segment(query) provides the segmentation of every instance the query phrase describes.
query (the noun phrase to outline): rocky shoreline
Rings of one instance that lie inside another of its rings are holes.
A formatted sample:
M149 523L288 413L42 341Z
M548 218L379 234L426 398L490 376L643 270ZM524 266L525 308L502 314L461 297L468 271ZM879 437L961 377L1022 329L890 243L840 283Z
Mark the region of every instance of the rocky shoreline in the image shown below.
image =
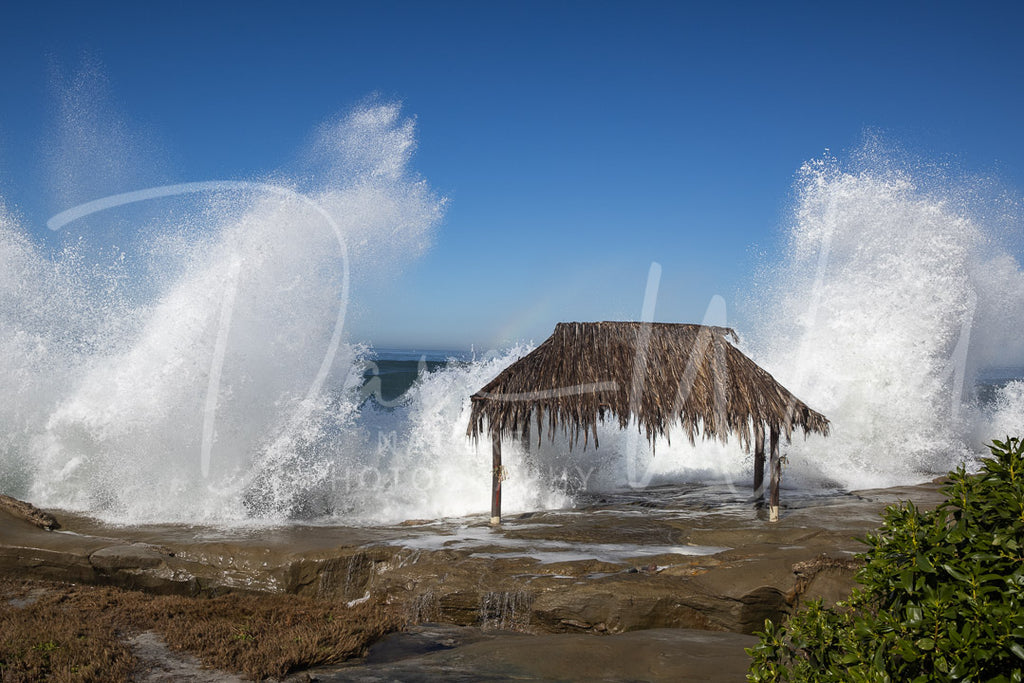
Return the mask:
M788 500L780 522L771 525L736 493L723 493L721 504L709 505L707 491L696 499L678 491L656 491L636 501L596 502L587 508L509 516L500 528L491 528L483 517L368 528L301 526L225 530L167 525L120 528L66 513L54 512L62 528L48 531L6 507L0 511L0 571L3 575L140 589L158 594L209 595L237 592L294 594L348 606L370 601L400 607L413 632L423 624L442 624L483 634L473 647L482 652L495 633L544 634L607 634L643 632L664 643L663 629L696 629L704 633L749 634L761 628L765 618L779 618L809 598L838 599L852 588L860 537L878 525L880 513L887 505L908 499L925 508L940 502L937 483ZM732 639L732 657L746 658ZM706 642L694 651L707 652Z

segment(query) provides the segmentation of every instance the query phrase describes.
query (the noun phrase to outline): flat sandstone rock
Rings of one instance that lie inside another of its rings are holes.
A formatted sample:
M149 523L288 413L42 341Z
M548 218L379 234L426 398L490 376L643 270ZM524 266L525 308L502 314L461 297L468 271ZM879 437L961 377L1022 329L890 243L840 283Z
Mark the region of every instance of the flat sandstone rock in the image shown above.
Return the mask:
M709 506L705 495L697 506L677 494L659 507L607 506L585 510L555 510L508 517L502 527L492 528L482 519L443 520L434 525L363 528L295 525L270 529L208 529L183 525L111 526L66 512L63 531L44 531L37 522L49 513L22 506L0 510L10 521L0 524L0 571L9 575L115 585L163 593L215 594L230 590L300 594L346 604L374 600L407 605L411 622L437 622L534 633L616 633L640 629L691 628L749 634L761 628L765 619L782 617L807 598L839 599L852 587L856 553L864 548L855 538L876 527L885 505L911 499L926 507L940 502L937 484L791 499L779 523L767 523L737 495L733 501Z
M29 503L4 495L0 494L0 509L14 517L28 522L44 530L52 530L59 529L60 525L53 515L37 508Z

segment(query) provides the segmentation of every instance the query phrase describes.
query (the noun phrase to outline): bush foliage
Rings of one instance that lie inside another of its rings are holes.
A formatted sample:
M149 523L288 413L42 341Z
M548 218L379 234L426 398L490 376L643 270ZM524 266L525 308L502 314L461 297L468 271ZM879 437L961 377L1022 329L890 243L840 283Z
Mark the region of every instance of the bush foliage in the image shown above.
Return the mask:
M855 578L863 586L854 590L849 599L829 609L814 601L793 615L784 627L767 621L759 644L747 651L753 658L748 681L994 681L1021 682L1024 669L1024 441L1009 437L1005 442L994 441L980 473L970 476L961 465L941 488L946 500L934 511L921 511L911 503L887 507L880 529L863 539L869 548L860 557L866 562Z

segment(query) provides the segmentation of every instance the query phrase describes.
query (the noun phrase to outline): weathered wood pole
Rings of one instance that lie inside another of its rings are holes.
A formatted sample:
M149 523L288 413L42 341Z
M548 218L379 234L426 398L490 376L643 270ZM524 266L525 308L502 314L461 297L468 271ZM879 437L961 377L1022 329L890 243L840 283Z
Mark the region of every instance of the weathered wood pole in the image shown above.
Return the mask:
M492 434L492 503L490 525L501 525L501 485L502 477L501 442L500 431L494 431Z
M769 522L777 522L779 519L779 489L781 477L781 461L779 451L779 427L776 425L772 425L770 431L770 485L769 508Z
M758 422L755 426L754 469L753 494L757 507L761 507L763 503L764 493L764 472L765 468L764 427L762 423Z

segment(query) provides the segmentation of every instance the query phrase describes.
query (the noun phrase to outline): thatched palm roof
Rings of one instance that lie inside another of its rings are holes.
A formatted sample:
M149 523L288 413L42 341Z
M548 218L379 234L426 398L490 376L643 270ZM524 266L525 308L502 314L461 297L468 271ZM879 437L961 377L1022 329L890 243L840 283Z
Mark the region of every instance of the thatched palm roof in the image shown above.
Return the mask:
M468 434L477 440L481 433L527 439L534 424L539 436L545 421L551 438L559 428L570 437L570 446L583 434L585 447L591 435L597 444L596 424L607 415L617 416L621 428L626 428L633 417L649 442L666 435L672 424L680 423L692 444L698 434L723 441L735 434L748 449L757 430L771 430L790 438L795 427L827 435L830 422L821 414L809 408L727 340L737 336L730 328L683 324L620 322L559 323L549 339L506 369L473 396Z

